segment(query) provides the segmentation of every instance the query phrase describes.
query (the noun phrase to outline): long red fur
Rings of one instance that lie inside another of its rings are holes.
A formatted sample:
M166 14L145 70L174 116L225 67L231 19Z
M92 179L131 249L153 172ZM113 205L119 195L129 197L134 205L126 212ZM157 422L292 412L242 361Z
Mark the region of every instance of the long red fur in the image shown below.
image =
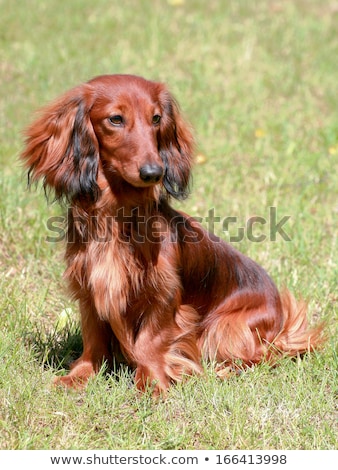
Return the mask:
M79 300L84 351L66 376L57 378L57 383L77 387L98 371L104 360L112 363L114 350L121 351L128 363L136 368L135 383L141 391L152 384L156 395L187 374L200 373L202 358L218 362L220 368L250 366L264 360L273 363L282 355L297 355L314 349L321 343L322 325L308 329L305 306L296 302L288 291L280 295L272 280L261 267L228 244L206 231L187 215L173 209L169 203L171 197L182 199L187 195L193 150L193 140L189 128L182 118L176 103L163 84L128 75L109 75L96 78L71 90L46 108L26 132L26 146L22 156L29 170L29 182L43 179L44 187L53 189L57 198L68 200L68 240L65 258L67 266L65 275L74 298Z

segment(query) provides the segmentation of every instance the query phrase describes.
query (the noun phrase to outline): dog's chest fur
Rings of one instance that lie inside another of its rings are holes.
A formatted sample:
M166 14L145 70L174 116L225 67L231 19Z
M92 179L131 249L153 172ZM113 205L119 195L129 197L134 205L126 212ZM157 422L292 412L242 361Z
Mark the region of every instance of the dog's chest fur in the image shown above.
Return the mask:
M175 244L167 243L137 243L137 239L125 240L120 233L116 233L106 241L98 240L91 240L83 244L83 249L66 256L68 264L65 276L71 283L82 286L90 296L99 317L111 324L116 335L125 335L127 331L138 329L140 324L146 320L148 310L153 312L157 309L159 316L162 309L167 309L169 303L175 308L176 304L180 301L181 283L175 261ZM68 252L72 251L70 246Z

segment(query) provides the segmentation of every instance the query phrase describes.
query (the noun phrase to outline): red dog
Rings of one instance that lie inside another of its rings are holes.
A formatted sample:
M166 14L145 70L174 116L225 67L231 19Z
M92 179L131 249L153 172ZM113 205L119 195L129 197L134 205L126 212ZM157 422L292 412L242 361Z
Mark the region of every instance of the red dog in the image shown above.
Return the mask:
M54 189L57 198L70 202L65 278L69 281L73 297L79 300L82 324L83 352L67 376L58 378L56 382L77 387L98 371L104 360L111 362L113 352L118 347L128 362L136 368L135 383L142 390L152 383L155 394L162 392L173 382L180 380L184 374L200 373L202 357L216 361L219 367L250 366L264 360L273 363L281 354L294 355L311 350L319 344L322 330L321 326L308 330L304 305L297 305L288 292L280 296L273 282L262 268L228 244L204 230L198 223L169 205L170 198L182 199L186 196L192 160L193 140L187 126L182 120L176 103L163 84L128 75L109 75L98 77L73 89L42 111L41 117L27 130L26 148L22 156L28 166L30 182L43 178L44 186Z

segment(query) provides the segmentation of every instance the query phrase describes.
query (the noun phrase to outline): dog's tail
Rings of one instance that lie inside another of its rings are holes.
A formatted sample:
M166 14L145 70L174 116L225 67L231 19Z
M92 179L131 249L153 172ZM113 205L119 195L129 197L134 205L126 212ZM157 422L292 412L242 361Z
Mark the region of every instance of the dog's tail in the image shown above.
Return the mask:
M324 327L324 323L323 322L313 327L308 327L307 314L307 304L302 300L298 302L288 290L284 290L281 295L282 306L284 321L283 328L273 341L273 345L275 349L283 354L290 356L295 356L318 349L325 342Z
M289 291L285 290L281 295L282 310L276 306L267 308L266 299L263 293L248 296L242 295L232 299L210 314L203 322L203 331L199 339L199 345L203 356L225 367L238 368L249 367L260 362L265 362L271 365L275 365L279 358L286 356L298 356L319 348L325 340L323 323L313 327L308 327L306 302L296 301Z

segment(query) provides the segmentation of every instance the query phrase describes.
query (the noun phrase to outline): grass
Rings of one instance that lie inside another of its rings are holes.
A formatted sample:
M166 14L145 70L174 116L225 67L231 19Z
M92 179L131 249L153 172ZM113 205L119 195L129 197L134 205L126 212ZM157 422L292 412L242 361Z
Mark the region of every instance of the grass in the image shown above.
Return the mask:
M207 1L131 0L127 2L76 0L65 2L18 1L1 0L0 37L0 350L0 449L335 449L337 440L337 184L338 158L337 79L338 31L335 4L325 4L319 0L277 1ZM194 171L192 196L184 204L184 211L204 219L212 208L222 222L229 216L238 218L227 233L222 231L222 223L215 223L215 232L227 239L236 237L243 226L245 236L234 244L266 267L279 286L287 285L296 295L308 298L310 318L327 320L328 340L323 350L299 361L283 360L279 368L270 370L264 365L224 382L217 380L210 366L206 365L205 378L193 378L171 389L165 401L154 402L146 395L138 396L132 384L132 373L123 367L108 375L104 369L81 394L52 388L52 377L81 352L77 307L68 300L62 280L62 244L46 243L48 217L60 214L58 206L47 206L42 191L27 192L25 178L17 157L23 144L21 131L31 121L34 110L78 83L103 73L132 73L167 82L196 131L198 161ZM271 241L269 207L277 207L277 220L289 215L285 226L290 242L278 235ZM253 242L246 223L251 216L265 217L267 224L254 226L254 236L265 235L261 243Z

